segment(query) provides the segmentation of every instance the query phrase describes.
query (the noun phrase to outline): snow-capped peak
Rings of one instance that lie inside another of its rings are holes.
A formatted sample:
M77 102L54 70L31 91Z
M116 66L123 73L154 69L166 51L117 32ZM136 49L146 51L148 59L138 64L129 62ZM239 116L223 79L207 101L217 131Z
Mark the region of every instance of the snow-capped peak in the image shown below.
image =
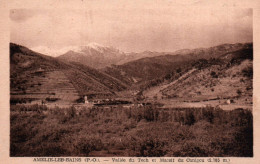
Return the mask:
M90 42L87 46L87 47L95 49L106 48L106 47L100 44L93 42L91 44Z
M71 46L63 47L58 49L42 46L35 47L31 48L33 50L40 53L55 57L66 53L67 52L72 51L77 53L81 53L83 54L90 51L91 49L100 52L98 53L103 53L108 51L110 50L115 51L119 53L123 53L117 49L110 47L104 46L100 44L92 42L86 45L75 46Z
M92 42L84 46L80 46L80 50L78 51L74 51L80 53L84 53L85 51L89 51L91 49L97 51L101 53L103 53L107 51L112 51L110 50L115 51L121 53L123 52L121 52L117 49L113 47L109 46L105 46L98 43Z

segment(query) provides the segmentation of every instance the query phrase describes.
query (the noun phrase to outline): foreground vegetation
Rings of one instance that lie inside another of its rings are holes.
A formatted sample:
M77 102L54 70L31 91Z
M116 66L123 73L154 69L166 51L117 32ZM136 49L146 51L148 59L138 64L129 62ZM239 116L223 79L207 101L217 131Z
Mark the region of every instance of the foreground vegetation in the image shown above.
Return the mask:
M13 156L228 156L253 157L253 123L252 112L248 110L239 109L228 111L210 107L202 108L168 109L163 109L152 106L125 108L121 106L105 108L101 107L89 109L77 109L73 107L64 109L59 108L49 109L44 106L39 106L35 105L30 107L22 106L11 106L11 113L10 120L11 124L10 137L10 155Z

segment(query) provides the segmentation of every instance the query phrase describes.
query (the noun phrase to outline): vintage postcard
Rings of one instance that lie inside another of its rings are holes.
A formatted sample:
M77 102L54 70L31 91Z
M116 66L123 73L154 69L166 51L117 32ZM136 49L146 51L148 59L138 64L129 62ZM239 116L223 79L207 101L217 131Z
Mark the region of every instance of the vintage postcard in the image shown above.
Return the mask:
M258 119L258 71L257 64L259 60L259 18L260 10L258 1L241 2L225 1L158 1L52 1L48 2L18 1L4 2L2 7L3 15L8 23L8 27L1 21L3 40L1 79L1 109L2 132L1 141L1 159L5 163L50 163L54 162L65 163L192 163L257 163L259 149L257 135L259 138Z

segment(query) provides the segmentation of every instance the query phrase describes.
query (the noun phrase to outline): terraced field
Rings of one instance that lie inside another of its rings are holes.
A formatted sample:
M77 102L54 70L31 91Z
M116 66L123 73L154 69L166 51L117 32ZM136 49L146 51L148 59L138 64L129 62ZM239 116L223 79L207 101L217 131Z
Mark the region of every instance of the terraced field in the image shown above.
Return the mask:
M60 104L70 104L76 101L79 97L77 90L75 89L70 80L66 77L62 71L58 70L42 70L40 71L31 73L31 77L28 81L24 87L25 88L23 92L18 92L14 89L12 90L11 88L11 99L25 99L42 100L43 102L48 101L48 103L50 102L54 102Z
M40 54L22 46L11 43L10 46L10 87L11 95L10 104L24 103L33 103L42 104L46 102L48 104L58 104L60 105L76 103L78 99L84 95L95 97L108 97L115 96L115 92L121 91L127 88L128 86L116 79L95 69L76 63L68 63L46 55Z

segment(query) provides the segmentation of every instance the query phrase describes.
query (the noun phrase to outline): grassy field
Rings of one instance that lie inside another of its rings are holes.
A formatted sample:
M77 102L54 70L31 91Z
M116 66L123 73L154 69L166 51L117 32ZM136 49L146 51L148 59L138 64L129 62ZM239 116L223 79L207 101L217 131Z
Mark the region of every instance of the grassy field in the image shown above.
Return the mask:
M222 156L253 157L253 119L251 111L242 109L227 111L217 108L208 107L202 108L183 108L163 109L152 106L125 108L121 106L106 108L102 107L78 110L73 107L64 109L59 108L49 109L46 107L37 105L29 107L22 106L11 106L11 113L10 120L11 124L10 135L10 155L15 157L48 156L158 156L198 156L202 157L211 156Z

